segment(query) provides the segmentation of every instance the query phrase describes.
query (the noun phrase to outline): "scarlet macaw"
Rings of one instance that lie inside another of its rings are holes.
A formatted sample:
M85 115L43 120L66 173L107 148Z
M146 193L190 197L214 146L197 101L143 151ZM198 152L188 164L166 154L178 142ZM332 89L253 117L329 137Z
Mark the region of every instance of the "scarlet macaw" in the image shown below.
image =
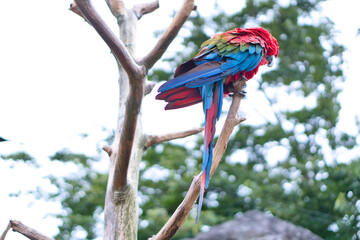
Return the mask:
M174 74L174 78L165 83L158 89L159 93L156 98L167 102L165 109L175 109L185 107L202 102L205 115L205 130L201 188L200 193L197 220L198 221L203 199L204 191L208 187L210 171L212 162L213 141L215 130L215 124L221 113L223 97L227 96L230 92L232 82L238 80L239 78L250 79L257 73L258 69L261 65L266 65L271 66L273 62L273 57L278 55L279 47L276 39L266 30L262 28L235 28L235 29L216 35L202 44L199 52L196 57L178 66Z

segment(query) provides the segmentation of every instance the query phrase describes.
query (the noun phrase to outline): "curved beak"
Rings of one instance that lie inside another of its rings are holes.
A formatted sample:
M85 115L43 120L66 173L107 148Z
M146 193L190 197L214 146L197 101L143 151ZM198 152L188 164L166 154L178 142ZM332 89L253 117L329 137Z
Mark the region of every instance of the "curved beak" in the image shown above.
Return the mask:
M268 63L267 66L272 67L273 65L273 56L266 56L265 59L266 59Z

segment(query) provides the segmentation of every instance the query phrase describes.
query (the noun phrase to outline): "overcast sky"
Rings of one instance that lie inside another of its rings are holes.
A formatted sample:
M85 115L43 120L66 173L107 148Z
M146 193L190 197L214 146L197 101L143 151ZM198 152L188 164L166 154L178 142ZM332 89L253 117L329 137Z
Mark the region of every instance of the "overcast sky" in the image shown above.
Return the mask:
M65 147L77 152L96 154L96 143L108 135L101 128L114 129L116 125L118 92L117 79L117 66L108 48L94 30L78 16L68 10L71 1L57 1L41 0L33 1L22 0L18 1L3 1L0 5L0 24L1 28L0 49L0 136L12 141L0 144L0 155L18 151L25 151L36 158L43 167L32 171L24 164L20 164L13 168L11 162L0 161L0 235L10 219L17 219L50 236L57 232L57 219L43 217L47 214L59 211L59 204L37 202L31 197L9 198L7 193L22 190L34 189L34 183L41 182L45 189L51 190L51 186L41 178L57 169L55 174L60 175L73 170L71 164L65 171L57 167L56 163L46 165L48 156ZM360 117L360 107L357 106L360 101L358 71L360 49L357 31L360 27L360 19L359 14L360 0L348 0L346 5L342 0L331 0L324 4L322 13L335 22L335 27L338 32L336 40L346 46L344 70L346 81L343 86L343 91L339 96L342 106L339 129L354 134L356 130L354 123L355 116ZM200 105L187 110L165 112L163 103L154 101L155 91L145 98L143 106L144 128L147 133L178 131L200 126L204 119ZM182 1L160 1L160 9L140 20L138 39L138 56L142 56L150 50L156 41L153 36L152 31L165 29L170 21L169 15L181 5ZM95 5L115 32L116 24L104 1L94 0ZM239 11L245 2L239 0L239 5L235 7L232 0L221 0L219 5L228 12ZM199 11L204 15L210 15L215 11L206 7L211 5L208 1L204 4L197 3ZM22 239L18 234L10 233L7 239ZM243 108L246 116L251 117L251 109ZM90 137L83 139L80 133L89 133ZM176 45L177 39L170 47L171 52ZM173 120L182 118L181 124ZM248 84L250 89L257 86ZM251 94L247 100L251 103Z

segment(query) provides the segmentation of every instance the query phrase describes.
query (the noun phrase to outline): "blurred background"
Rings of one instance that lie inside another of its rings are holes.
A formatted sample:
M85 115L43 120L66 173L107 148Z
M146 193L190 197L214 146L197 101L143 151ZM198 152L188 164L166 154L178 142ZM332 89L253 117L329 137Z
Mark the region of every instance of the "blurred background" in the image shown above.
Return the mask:
M149 74L149 79L159 83L144 99L142 113L144 131L148 134L162 134L199 127L204 123L201 105L174 111L164 111L164 103L154 100L160 82L168 80L178 64L194 56L202 42L214 34L238 27L265 27L278 39L280 51L274 67L262 69L247 85L247 97L241 102L240 115L248 118L233 133L222 162L213 177L205 197L200 223L195 225L196 208L173 239L189 237L252 209L257 209L304 227L325 239L360 239L360 121L358 68L360 20L358 13L360 1L320 0L242 0L237 1L224 0L220 1L195 1L197 7L163 58ZM104 197L106 187L108 158L100 149L105 144L110 144L116 126L118 97L118 72L116 62L105 43L86 22L68 9L71 1L21 1L0 2L0 190L0 233L5 229L10 219L16 219L55 239L101 239ZM158 231L181 202L193 176L200 172L202 157L202 133L194 136L155 146L147 151L141 164L139 195L140 212L139 239L146 239ZM183 1L160 1L160 8L139 21L136 54L140 58L150 51ZM93 3L114 32L118 32L116 21L102 0ZM223 107L224 112L217 126L219 133L230 102L228 98ZM6 239L26 239L20 235L10 232ZM130 5L143 1L131 1Z

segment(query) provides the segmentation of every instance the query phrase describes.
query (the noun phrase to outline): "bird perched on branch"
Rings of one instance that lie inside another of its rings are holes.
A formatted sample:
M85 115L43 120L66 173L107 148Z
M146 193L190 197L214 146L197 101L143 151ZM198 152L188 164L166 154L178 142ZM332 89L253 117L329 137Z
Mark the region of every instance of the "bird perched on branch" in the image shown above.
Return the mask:
M273 58L278 56L279 47L276 39L266 30L262 28L235 28L235 29L216 35L203 43L197 56L178 66L174 74L174 78L165 83L158 89L159 93L156 98L167 102L165 109L175 109L185 107L202 102L205 115L204 149L203 158L201 187L199 201L197 220L198 221L203 199L204 191L208 187L210 171L212 162L213 143L215 131L215 124L221 113L223 97L227 96L230 92L232 88L232 83L242 78L246 80L251 79L257 72L259 67L263 65L272 66ZM244 96L246 91L239 93Z

